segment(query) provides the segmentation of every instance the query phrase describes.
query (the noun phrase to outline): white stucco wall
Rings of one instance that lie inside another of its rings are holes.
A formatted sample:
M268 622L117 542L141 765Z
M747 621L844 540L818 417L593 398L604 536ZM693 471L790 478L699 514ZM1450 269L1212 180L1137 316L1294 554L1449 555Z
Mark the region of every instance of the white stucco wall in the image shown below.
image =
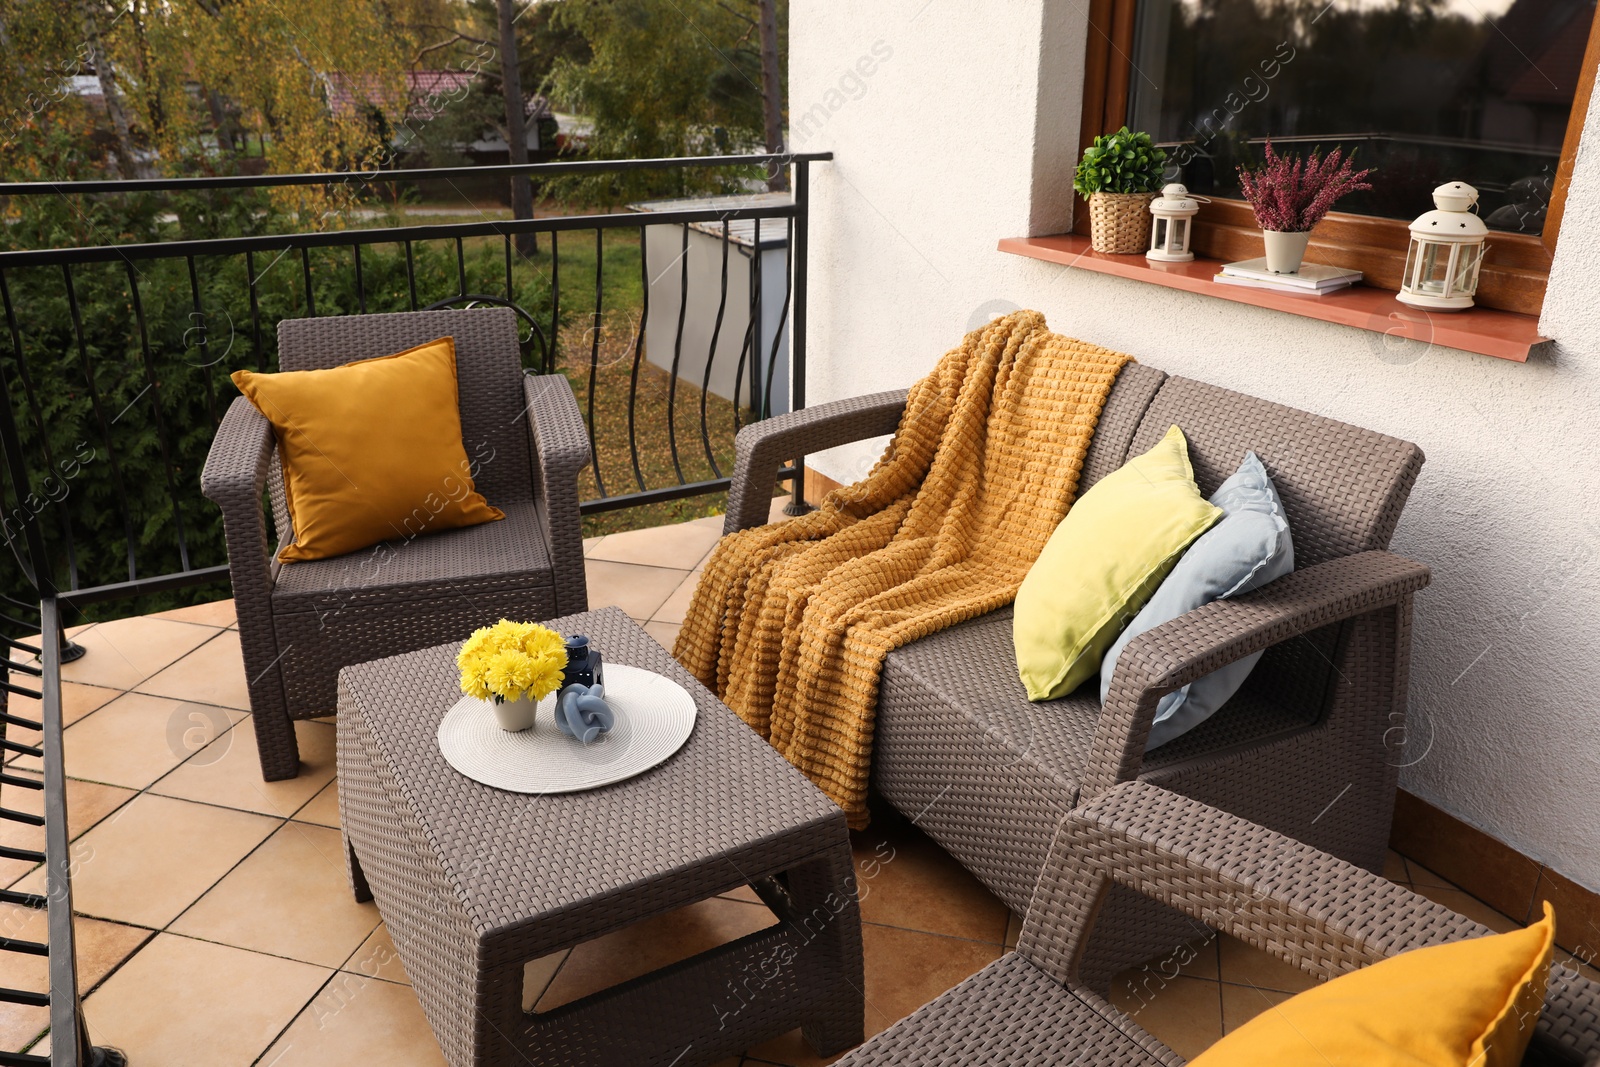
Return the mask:
M1600 885L1600 475L1600 300L1588 280L1600 278L1600 213L1581 206L1600 201L1600 109L1589 114L1542 323L1558 343L1526 365L1440 348L998 253L998 238L1065 230L1079 117L1086 4L1079 0L1020 0L974 5L945 0L810 0L791 9L791 124L797 149L835 151L835 162L814 166L808 400L813 403L909 384L990 312L1021 306L1041 309L1055 330L1131 353L1150 365L1414 440L1428 457L1392 548L1432 565L1435 582L1417 601L1411 701L1414 730L1402 783L1412 791L1592 888ZM819 472L848 483L867 471L882 442L814 457Z

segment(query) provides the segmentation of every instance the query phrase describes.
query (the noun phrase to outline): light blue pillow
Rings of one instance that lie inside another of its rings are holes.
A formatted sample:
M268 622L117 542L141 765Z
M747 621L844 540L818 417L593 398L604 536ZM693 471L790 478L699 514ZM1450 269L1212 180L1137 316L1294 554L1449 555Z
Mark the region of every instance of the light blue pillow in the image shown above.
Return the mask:
M1109 648L1101 664L1100 691L1102 705L1109 692L1116 662L1122 650L1135 636L1212 601L1248 592L1294 570L1294 556L1291 536L1281 502L1262 463L1254 452L1248 452L1237 472L1225 481L1211 498L1211 503L1223 509L1225 516L1191 545L1151 598ZM1153 750L1205 721L1240 688L1262 655L1256 653L1217 670L1160 699L1146 750Z

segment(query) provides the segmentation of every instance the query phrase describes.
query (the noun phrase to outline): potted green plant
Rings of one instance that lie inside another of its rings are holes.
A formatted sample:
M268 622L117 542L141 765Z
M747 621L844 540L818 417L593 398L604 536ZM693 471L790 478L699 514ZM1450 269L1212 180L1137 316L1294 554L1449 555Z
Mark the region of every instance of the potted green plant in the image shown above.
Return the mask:
M1098 252L1120 254L1142 254L1149 247L1150 225L1147 209L1153 195L1161 189L1166 153L1155 145L1148 133L1131 131L1125 126L1115 133L1098 136L1086 150L1075 174L1074 188L1089 202L1092 248Z

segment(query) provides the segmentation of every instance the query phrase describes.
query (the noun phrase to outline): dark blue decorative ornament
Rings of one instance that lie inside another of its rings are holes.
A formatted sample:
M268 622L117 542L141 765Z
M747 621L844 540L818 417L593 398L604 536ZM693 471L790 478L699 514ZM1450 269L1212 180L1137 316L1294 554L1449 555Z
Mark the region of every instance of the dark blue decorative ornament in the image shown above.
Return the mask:
M587 745L615 725L616 713L604 699L603 686L598 684L590 686L576 683L564 687L558 694L554 718L561 731Z
M594 686L603 685L603 666L601 652L591 647L587 635L570 635L565 638L567 664L563 672L562 688L573 685Z

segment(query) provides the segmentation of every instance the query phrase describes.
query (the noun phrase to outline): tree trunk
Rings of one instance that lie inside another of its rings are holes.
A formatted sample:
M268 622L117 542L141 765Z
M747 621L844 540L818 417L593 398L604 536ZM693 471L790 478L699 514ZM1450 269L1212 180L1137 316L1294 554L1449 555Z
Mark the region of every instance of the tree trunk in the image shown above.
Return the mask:
M784 151L782 75L780 69L776 0L758 0L759 16L760 48L766 149L770 154ZM787 169L773 168L769 171L768 186L770 191L783 191L788 189Z
M506 118L506 135L509 151L509 161L513 164L526 164L528 160L526 140L525 108L520 79L515 32L515 14L512 0L497 0L502 89ZM510 179L513 219L533 219L533 211L530 182L526 175L515 175ZM520 255L529 256L537 254L537 241L535 233L517 234L516 247Z
M126 163L134 177L146 177L145 169L139 161L133 146L130 127L101 38L95 12L96 0L77 0L85 37L84 43L88 60L93 66L99 83L106 108L113 127L121 160ZM120 179L122 175L119 162L113 159L109 168L113 177Z
M138 66L138 75L146 94L147 114L151 128L151 140L157 144L165 125L163 101L151 77L149 49L139 1L135 1L127 10L132 22Z
M220 152L233 157L248 156L248 131L240 129L237 141L233 124L226 111L221 93L215 89L207 88L202 91L212 121ZM221 17L221 0L197 0L197 5L206 15L215 20Z
M203 92L213 124L220 152L233 157L238 154L230 121L225 111L221 95L217 90L207 89Z

